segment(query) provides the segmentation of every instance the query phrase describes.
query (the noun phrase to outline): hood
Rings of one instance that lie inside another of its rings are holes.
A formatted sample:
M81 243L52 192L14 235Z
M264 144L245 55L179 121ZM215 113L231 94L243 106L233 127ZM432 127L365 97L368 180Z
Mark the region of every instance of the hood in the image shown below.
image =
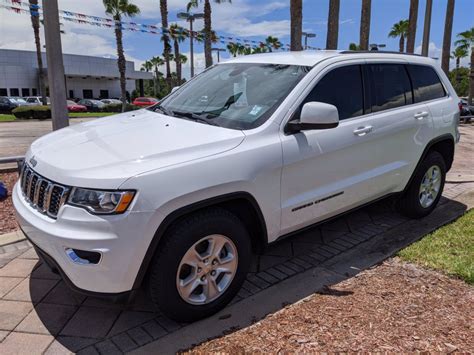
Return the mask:
M164 115L146 110L140 110L107 117L84 123L73 125L46 135L35 141L26 155L26 161L37 161L33 169L45 177L65 185L98 188L117 188L127 179L138 174L175 165L217 154L233 149L241 143L245 136L242 131L222 128Z

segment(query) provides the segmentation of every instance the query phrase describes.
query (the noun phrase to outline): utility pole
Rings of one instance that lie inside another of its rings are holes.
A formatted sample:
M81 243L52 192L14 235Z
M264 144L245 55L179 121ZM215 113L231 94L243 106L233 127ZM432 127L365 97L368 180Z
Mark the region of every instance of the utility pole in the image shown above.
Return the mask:
M57 0L48 0L43 2L43 7L44 27L46 47L47 67L51 106L53 131L69 126L66 96L65 77L60 33L60 28L58 6Z
M430 32L431 21L432 9L432 0L427 0L426 5L424 24L423 38L422 45L422 56L428 57L429 46Z

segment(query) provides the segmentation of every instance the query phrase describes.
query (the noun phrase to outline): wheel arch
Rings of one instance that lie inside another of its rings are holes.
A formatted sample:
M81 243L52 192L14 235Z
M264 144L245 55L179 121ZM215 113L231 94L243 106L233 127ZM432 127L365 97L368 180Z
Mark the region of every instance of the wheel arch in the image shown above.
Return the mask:
M180 208L168 214L159 226L153 238L148 247L133 285L133 289L139 288L144 280L152 259L159 247L162 238L173 224L188 215L207 208L218 207L226 209L237 216L244 224L251 237L252 249L256 252L262 252L268 242L266 223L262 212L259 205L254 197L249 192L235 192L206 199Z

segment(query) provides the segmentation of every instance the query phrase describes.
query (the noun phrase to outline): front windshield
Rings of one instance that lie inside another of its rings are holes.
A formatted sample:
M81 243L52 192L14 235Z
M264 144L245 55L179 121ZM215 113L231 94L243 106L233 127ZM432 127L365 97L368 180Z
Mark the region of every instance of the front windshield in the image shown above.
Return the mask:
M240 129L250 129L258 126L265 122L289 93L311 68L306 66L250 63L242 63L232 64L228 63L215 66L204 72L164 99L160 105L155 106L150 110L159 111L177 117L182 117L227 128Z

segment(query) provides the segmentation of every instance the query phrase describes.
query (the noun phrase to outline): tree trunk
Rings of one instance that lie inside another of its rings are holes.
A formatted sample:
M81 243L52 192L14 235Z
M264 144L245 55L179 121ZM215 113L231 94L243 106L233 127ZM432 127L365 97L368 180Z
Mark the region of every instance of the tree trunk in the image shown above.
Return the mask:
M125 112L126 104L126 63L124 55L123 45L122 38L122 30L120 26L116 25L115 30L116 41L118 61L117 60L120 77L121 100L122 102L122 112ZM114 20L121 22L120 17L115 17Z
M155 96L158 97L159 91L159 75L158 66L155 66L155 73L154 84L154 88Z
M204 42L205 62L206 68L210 67L213 63L212 54L211 29L212 31L211 24L211 11L212 13L210 2L209 0L205 0L204 5L204 29L205 35Z
M423 38L422 47L422 55L427 57L429 54L429 50L430 28L431 24L432 4L432 0L427 0L426 5L424 24Z
M360 39L359 44L360 50L368 50L369 44L370 29L371 13L371 0L362 0L361 16L360 29Z
M407 42L407 53L414 53L415 42L416 36L416 30L417 24L418 10L419 0L410 0L409 19L408 29Z
M327 34L327 38L326 49L337 49L338 43L339 16L340 4L340 0L330 0L329 7L328 19Z
M399 46L399 52L404 52L405 46L405 38L403 34L400 35Z
M456 57L456 89L458 89L461 81L460 70L459 72L460 64L460 57Z
M451 42L453 22L454 8L455 4L455 0L448 0L447 5L444 32L443 40L442 55L442 59L441 66L444 72L448 75L449 71L449 66L451 47Z
M174 43L174 53L176 66L177 82L177 86L181 85L181 75L182 77L181 68L181 61L179 48L179 44L177 40L175 38Z
M167 0L160 0L160 8L162 27L164 32L162 37L164 45L164 49L163 53L165 61L166 71L166 79L168 86L170 86L171 76L171 72L169 55L171 50L170 42L168 33L164 31L169 30L168 25L168 17Z
M40 26L39 15L37 16L31 15L31 20L34 33L37 60L38 70L38 76L39 96L41 96L41 100L43 105L47 105L46 89L43 64L42 57L41 43L40 36ZM30 5L38 5L38 0L29 0ZM30 9L36 11L38 11L37 7L36 9Z
M470 68L470 75L469 86L468 103L471 107L473 105L474 87L474 45L471 49Z
M291 51L302 51L302 42L301 44L302 38L302 0L291 0L290 5L291 29L291 42L290 47Z

